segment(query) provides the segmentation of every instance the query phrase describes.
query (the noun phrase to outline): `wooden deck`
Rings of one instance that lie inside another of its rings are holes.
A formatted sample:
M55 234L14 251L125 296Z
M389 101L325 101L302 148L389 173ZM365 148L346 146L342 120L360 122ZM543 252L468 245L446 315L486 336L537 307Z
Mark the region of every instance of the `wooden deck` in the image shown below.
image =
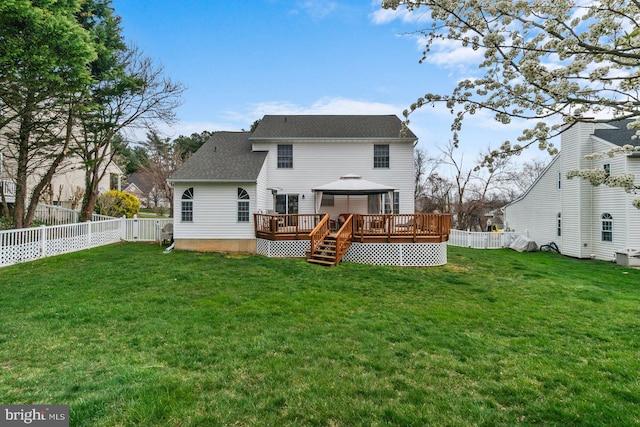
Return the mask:
M350 229L350 238L353 242L370 243L436 243L448 241L450 232L451 216L447 214L399 214L369 215L353 214L349 225ZM327 214L301 214L295 215L273 214L254 214L255 237L274 241L281 240L311 240L311 232L324 220ZM343 224L338 224L332 229L328 229L329 235L338 237L339 229ZM325 223L329 224L328 217ZM341 230L343 235L345 230Z

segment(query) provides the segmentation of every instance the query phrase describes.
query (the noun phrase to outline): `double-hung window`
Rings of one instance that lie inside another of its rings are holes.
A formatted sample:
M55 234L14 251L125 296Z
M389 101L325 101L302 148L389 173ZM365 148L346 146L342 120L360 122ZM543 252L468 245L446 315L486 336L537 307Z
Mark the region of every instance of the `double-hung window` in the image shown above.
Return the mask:
M293 145L289 144L279 144L277 147L277 168L293 168Z
M250 198L248 192L242 188L238 188L237 191L238 192L237 197L238 197L237 204L238 209L237 214L237 222L249 222L250 218Z
M390 168L390 163L389 144L375 144L374 149L373 168Z
M193 222L193 207L194 191L192 187L184 191L182 195L181 202L181 222Z
M601 240L604 242L613 242L613 218L611 214L607 213L603 213L601 216Z

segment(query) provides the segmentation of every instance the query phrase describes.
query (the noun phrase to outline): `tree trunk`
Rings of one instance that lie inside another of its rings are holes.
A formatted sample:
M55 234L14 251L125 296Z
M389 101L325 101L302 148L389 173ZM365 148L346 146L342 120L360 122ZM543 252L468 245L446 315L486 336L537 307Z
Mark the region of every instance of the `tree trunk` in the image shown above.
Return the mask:
M73 127L73 120L72 107L70 107L67 118L65 139L60 151L49 166L46 172L34 188L31 194L31 198L22 225L24 227L30 227L33 221L41 193L50 183L58 167L62 162L66 156L69 145L71 140Z
M18 229L28 226L24 224L27 190L27 182L29 158L29 142L31 134L32 118L34 103L33 93L28 92L24 110L20 117L20 126L18 138L18 152L15 197L13 217L14 228Z

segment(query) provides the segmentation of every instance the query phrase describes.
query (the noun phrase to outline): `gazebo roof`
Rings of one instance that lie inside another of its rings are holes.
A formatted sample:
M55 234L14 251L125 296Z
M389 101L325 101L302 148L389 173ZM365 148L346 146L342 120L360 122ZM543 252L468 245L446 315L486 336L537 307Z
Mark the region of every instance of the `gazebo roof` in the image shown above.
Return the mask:
M350 174L341 176L339 180L313 188L312 191L332 195L358 195L381 194L396 190L394 189L396 188L363 179L361 176L353 174Z

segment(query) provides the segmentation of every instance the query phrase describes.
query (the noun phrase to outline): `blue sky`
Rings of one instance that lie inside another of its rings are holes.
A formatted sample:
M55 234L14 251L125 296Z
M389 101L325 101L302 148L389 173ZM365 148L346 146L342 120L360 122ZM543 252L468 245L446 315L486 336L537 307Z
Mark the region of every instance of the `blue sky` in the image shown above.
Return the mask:
M386 11L381 9L381 0L253 0L237 1L193 0L182 2L163 0L113 0L113 7L122 20L125 39L136 44L156 62L163 65L168 76L183 83L188 88L178 111L179 123L162 131L168 136L188 135L193 132L248 129L254 121L266 114L394 114L402 118L402 111L420 96L428 92L448 93L459 80L477 73L478 53L441 43L427 62L420 64L421 46L413 31L425 25L426 14ZM523 125L506 127L481 114L466 124L461 135L461 150L468 159L474 158L479 150L488 146L497 147L506 139L515 140ZM444 108L427 106L412 116L410 128L420 137L419 145L433 155L451 139L450 125L452 117ZM541 155L536 148L524 157Z

